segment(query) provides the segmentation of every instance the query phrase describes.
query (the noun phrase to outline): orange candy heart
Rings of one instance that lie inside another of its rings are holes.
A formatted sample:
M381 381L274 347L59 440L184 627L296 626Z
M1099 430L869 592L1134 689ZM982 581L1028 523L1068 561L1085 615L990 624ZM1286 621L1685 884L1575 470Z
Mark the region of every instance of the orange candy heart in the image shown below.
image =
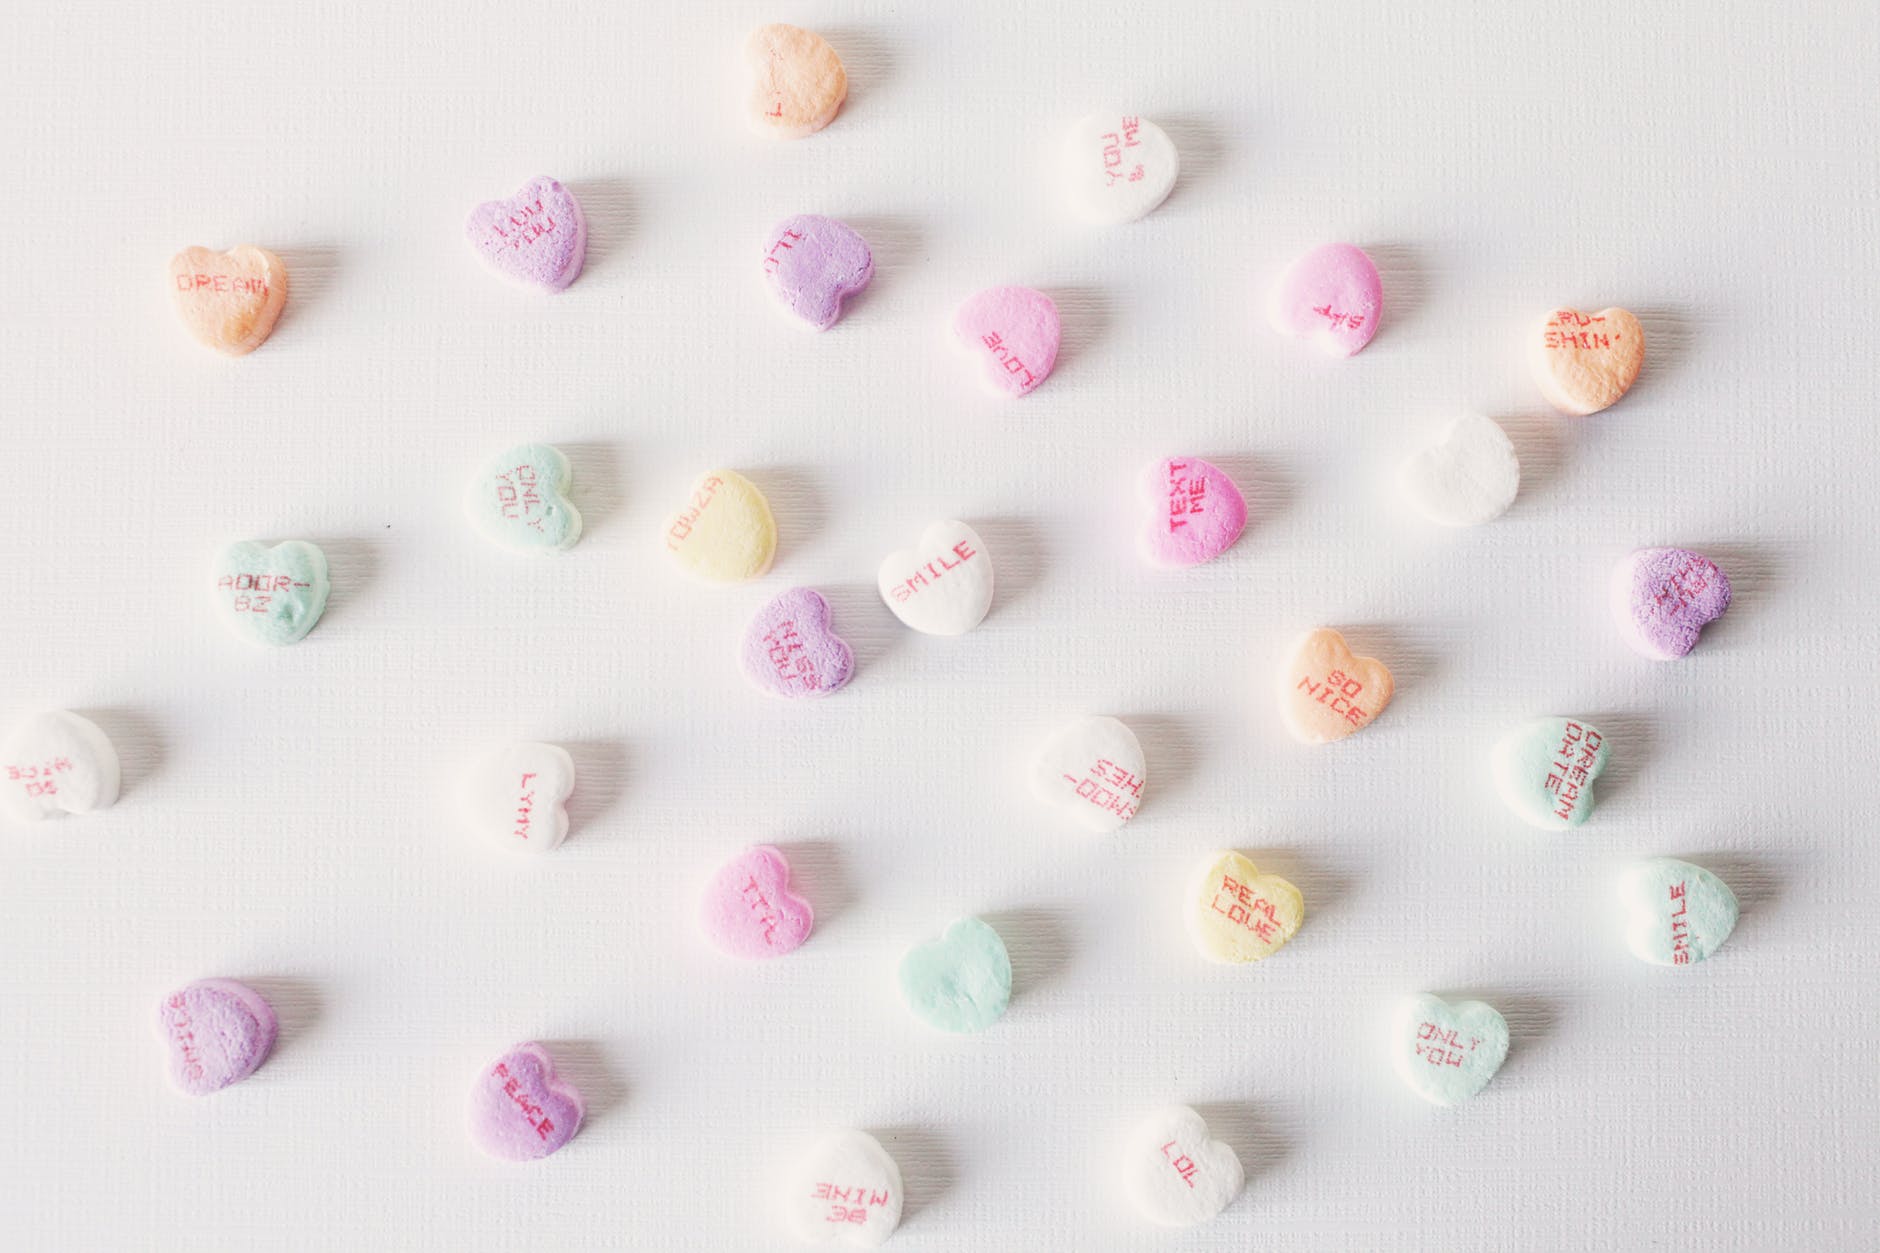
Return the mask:
M1388 704L1394 691L1391 673L1379 660L1354 655L1339 631L1321 628L1304 635L1278 676L1280 712L1293 736L1304 743L1321 744L1344 738L1366 727Z
M1618 401L1631 387L1641 371L1645 353L1644 333L1637 317L1615 306L1591 315L1564 308L1548 313L1532 342L1531 364L1536 381L1549 403L1562 412L1583 417L1600 411Z
M203 344L233 357L249 353L268 338L286 301L287 271L279 256L253 245L241 245L221 254L199 246L183 249L170 262L171 289L178 315L191 334Z

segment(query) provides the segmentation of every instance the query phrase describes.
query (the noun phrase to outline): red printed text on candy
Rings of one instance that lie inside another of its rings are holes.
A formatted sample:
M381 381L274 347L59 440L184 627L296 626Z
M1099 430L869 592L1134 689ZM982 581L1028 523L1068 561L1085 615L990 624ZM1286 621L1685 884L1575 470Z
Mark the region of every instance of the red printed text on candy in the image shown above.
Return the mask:
M917 593L979 555L969 542L962 540L936 558L923 564L907 577L889 588L889 593L896 602L906 602Z
M1309 676L1300 678L1295 690L1303 691L1355 727L1369 714L1356 703L1363 690L1363 684L1339 670L1334 670L1320 682L1313 682Z
M861 1186L847 1187L825 1181L812 1185L810 1194L814 1199L830 1201L831 1205L824 1222L866 1225L872 1208L886 1207L890 1198L888 1192Z
M1128 770L1107 759L1099 758L1081 777L1065 772L1061 777L1072 784L1076 795L1102 810L1115 814L1125 821L1133 817L1139 805L1143 780Z
M1417 1027L1415 1053L1432 1066L1446 1065L1460 1068L1468 1054L1482 1042L1479 1037L1462 1037L1455 1028L1447 1028L1426 1020Z

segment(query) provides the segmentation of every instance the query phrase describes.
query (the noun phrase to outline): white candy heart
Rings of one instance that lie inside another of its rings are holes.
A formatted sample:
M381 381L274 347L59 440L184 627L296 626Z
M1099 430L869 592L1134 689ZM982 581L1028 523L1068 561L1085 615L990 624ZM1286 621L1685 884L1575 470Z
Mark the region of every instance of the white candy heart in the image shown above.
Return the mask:
M935 521L925 529L916 545L888 554L878 569L878 590L892 612L907 626L929 635L956 636L973 630L985 618L993 598L994 576L990 555L978 534L961 521Z
M575 768L571 756L559 746L531 741L510 745L478 760L463 778L464 813L474 833L489 845L514 851L539 854L551 851L564 841L569 826L565 803L575 785Z
M1406 1000L1395 1019L1391 1044L1392 1062L1405 1083L1422 1098L1439 1105L1454 1106L1472 1097L1488 1083L1506 1059L1510 1035L1503 1015L1485 1003L1471 1000L1452 1005L1433 995L1419 994Z
M1238 1196L1245 1182L1242 1165L1231 1146L1211 1138L1205 1120L1192 1108L1176 1105L1157 1110L1140 1123L1128 1136L1123 1162L1123 1184L1130 1201L1147 1219L1166 1226L1188 1227L1215 1216Z
M1082 218L1096 225L1115 225L1139 220L1158 207L1171 192L1179 173L1179 153L1163 129L1142 117L1119 110L1106 110L1081 119L1067 135L1062 154L1061 175L1071 207Z
M62 813L82 814L111 806L118 797L120 774L118 755L106 735L91 721L66 711L49 711L32 716L14 728L0 747L0 810L16 821L31 821Z
M1436 443L1415 453L1399 467L1399 485L1408 502L1429 520L1446 526L1465 527L1487 522L1501 515L1512 503L1519 489L1520 465L1512 443L1498 423L1476 414L1452 420L1439 435Z
M1093 832L1115 831L1137 813L1146 779L1146 762L1138 739L1126 725L1113 717L1093 716L1075 720L1056 729L1043 743L1032 761L1031 780L1033 795Z
M869 1248L886 1242L899 1223L904 1201L902 1176L895 1161L872 1136L858 1130L845 1130L826 1134L791 1170L782 1202L787 1221L796 1237L812 1244L840 1240Z

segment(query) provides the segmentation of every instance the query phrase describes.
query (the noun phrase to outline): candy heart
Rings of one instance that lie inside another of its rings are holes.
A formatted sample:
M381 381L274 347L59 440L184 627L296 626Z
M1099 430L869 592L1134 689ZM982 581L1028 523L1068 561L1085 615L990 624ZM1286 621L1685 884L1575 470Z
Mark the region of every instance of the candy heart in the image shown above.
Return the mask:
M82 814L109 807L117 800L120 778L119 759L107 736L91 721L66 711L48 711L34 715L13 728L0 748L0 811L15 821L37 820L60 813Z
M287 272L279 256L253 245L242 245L220 254L201 247L187 247L173 257L170 263L172 294L178 315L196 341L231 356L245 355L261 345L271 334L287 296Z
M663 526L663 544L681 570L705 582L736 583L761 576L770 568L776 549L776 528L766 499L754 484L732 470L706 472L692 485L686 506L668 518Z
M1644 330L1634 315L1621 308L1608 308L1590 315L1567 308L1548 313L1532 338L1530 363L1536 382L1548 402L1563 413L1581 416L1597 413L1619 400L1635 382L1645 358Z
M897 1164L873 1137L859 1130L845 1130L827 1134L792 1165L783 1199L786 1219L796 1237L810 1244L838 1240L866 1247L880 1246L898 1226L904 1202L903 1181Z
M471 1089L468 1121L473 1141L487 1154L510 1162L544 1158L560 1149L578 1131L585 1109L577 1089L558 1078L553 1058L541 1044L525 1043L515 1047L482 1072Z
M1115 225L1138 220L1157 208L1171 192L1179 171L1179 153L1164 131L1154 123L1118 110L1106 110L1083 118L1069 131L1062 154L1062 176L1071 207L1081 218L1097 225Z
M1546 717L1528 721L1505 735L1491 751L1491 768L1497 792L1505 804L1527 823L1546 830L1562 830L1583 824L1595 809L1593 782L1607 766L1610 750L1601 732L1578 721L1561 717Z
M509 745L477 760L462 778L461 793L465 817L474 834L491 846L518 852L547 853L560 845L566 837L569 821L565 805L575 785L575 767L571 756L561 747L548 743L526 742Z
M326 558L317 545L292 539L270 547L251 541L235 542L223 551L212 571L217 604L231 630L254 643L281 645L296 643L312 630L324 611L330 588Z
M994 592L994 574L991 559L982 538L962 521L934 521L922 533L916 545L887 555L878 569L878 589L890 609L905 625L929 635L958 636L974 629L986 617Z
M1376 266L1364 251L1346 243L1321 245L1300 257L1290 266L1273 289L1268 309L1271 325L1282 334L1311 339L1323 352L1335 356L1351 356L1365 347L1376 333L1381 315L1382 285Z
M1436 443L1413 454L1399 469L1399 485L1408 502L1427 519L1445 526L1464 527L1485 523L1501 515L1512 503L1519 488L1520 465L1512 443L1497 422L1472 414L1452 421L1444 427Z
M1394 690L1391 673L1379 660L1354 656L1340 632L1323 627L1304 634L1279 674L1279 704L1288 729L1297 740L1315 745L1339 740L1368 726L1388 705Z
M866 288L875 272L870 248L856 231L836 219L814 215L801 215L787 219L773 228L762 266L766 283L780 308L804 325L821 332L839 320L844 299Z
M1239 538L1247 520L1247 508L1243 496L1229 477L1214 465L1197 458L1171 458L1148 464L1139 477L1137 488L1150 509L1139 538L1143 558L1157 566L1180 567L1202 564L1221 554Z
M1659 857L1636 864L1621 875L1619 896L1630 912L1626 941L1636 956L1647 963L1668 966L1684 966L1706 959L1728 938L1738 920L1739 908L1735 894L1721 879L1705 869L1680 860Z
M1244 1185L1243 1167L1231 1146L1211 1137L1206 1122L1193 1108L1173 1104L1152 1113L1131 1131L1125 1145L1122 1167L1123 1187L1133 1206L1148 1220L1170 1227L1188 1227L1214 1217L1238 1196Z
M1094 833L1114 831L1136 815L1146 780L1146 763L1138 738L1125 724L1111 716L1089 716L1061 725L1048 736L1034 756L1031 767L1032 794Z
M1611 585L1612 610L1624 637L1638 652L1658 660L1674 660L1687 654L1695 647L1703 627L1723 614L1730 607L1732 591L1730 581L1716 564L1697 552L1675 548L1646 548L1634 552L1616 566Z
M999 287L981 291L960 305L953 318L953 332L960 347L979 362L983 381L996 395L1023 396L1035 388L1050 374L1060 345L1061 323L1055 303L1042 292L1022 287Z
M481 203L470 212L465 229L469 244L491 269L508 279L554 292L565 288L579 276L584 262L587 233L586 219L575 196L556 179L538 175L509 198Z
M790 889L790 865L781 850L767 845L748 848L719 869L708 884L702 901L701 920L707 935L716 946L731 956L754 959L780 956L802 945L814 925L811 903Z
M194 1096L207 1095L247 1078L268 1056L278 1036L278 1018L267 1000L254 990L238 982L225 979L209 979L191 983L165 999L158 1012L158 1030L169 1050L169 1071L172 1082L183 1093Z
M1208 960L1224 964L1244 964L1273 955L1291 939L1304 920L1303 894L1293 885L1277 875L1259 873L1255 863L1236 851L1222 851L1211 854L1202 864L1188 894L1185 913L1189 933L1198 951Z
M486 538L506 548L527 552L550 552L568 549L579 540L582 528L581 516L568 495L572 472L567 458L559 449L542 443L516 446L493 458L468 485L463 506L474 528Z
M771 695L789 698L824 696L844 686L853 674L854 660L850 646L831 630L829 605L821 594L810 588L793 588L779 595L758 612L746 630L742 648L742 666L747 677L755 686Z
M936 1029L954 1033L970 1033L985 1030L1003 1015L1010 999L1012 972L1007 950L996 930L976 917L961 917L950 924L940 939L916 946L906 953L899 968L899 985L904 1002L916 1017Z
M1505 1060L1509 1045L1508 1025L1500 1013L1484 1003L1471 1000L1452 1005L1431 994L1419 994L1406 1000L1394 1021L1392 1045L1393 1064L1406 1084L1421 1097L1440 1106L1454 1106L1475 1095L1487 1084Z
M785 24L771 24L754 30L746 41L745 55L754 80L746 112L753 129L778 138L800 138L821 129L834 119L846 97L847 82L843 64L828 43L815 33Z

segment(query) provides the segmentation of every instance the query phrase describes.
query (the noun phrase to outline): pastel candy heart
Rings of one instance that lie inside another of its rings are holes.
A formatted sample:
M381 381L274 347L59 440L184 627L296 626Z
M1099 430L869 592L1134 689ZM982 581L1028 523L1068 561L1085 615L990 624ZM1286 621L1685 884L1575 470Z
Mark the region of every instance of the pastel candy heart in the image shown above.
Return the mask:
M1071 207L1078 216L1096 225L1115 225L1138 220L1157 208L1173 190L1179 170L1179 155L1172 141L1160 127L1138 115L1107 109L1081 119L1067 135L1062 154L1061 175Z
M918 1019L939 1030L954 1033L973 1033L986 1029L1003 1015L1011 997L1012 970L1006 947L996 930L976 917L961 917L950 924L940 939L916 946L906 953L899 968L899 986L904 1003Z
M1121 1179L1130 1203L1148 1220L1168 1227L1188 1227L1210 1219L1234 1201L1244 1186L1243 1166L1231 1146L1212 1137L1204 1119L1191 1107L1172 1105L1152 1112L1131 1131L1124 1146Z
M212 571L216 603L226 623L238 635L256 644L285 645L301 640L314 628L324 611L330 590L327 561L321 549L309 542L289 540L270 547L249 540L232 544L221 553Z
M462 780L461 794L465 817L473 833L488 845L513 852L545 854L559 846L568 834L569 820L565 805L575 786L575 765L568 751L556 745L536 742L511 744L475 761Z
M759 577L770 568L776 549L776 529L766 498L748 479L728 469L703 474L692 486L686 506L665 521L662 539L671 558L684 572L709 583L736 583Z
M263 995L240 983L226 978L195 981L167 997L158 1008L158 1031L168 1050L170 1079L181 1092L194 1096L208 1095L247 1078L266 1060L277 1038L277 1016Z
M119 757L107 736L91 721L67 711L48 711L31 716L13 728L0 746L0 811L14 821L33 821L63 813L82 814L109 807L118 797L120 778Z
M541 1044L525 1042L502 1056L480 1074L469 1095L469 1127L473 1142L490 1156L509 1161L526 1161L547 1157L563 1147L577 1132L585 1112L578 1090L559 1079L553 1058Z
M1637 958L1659 966L1682 966L1705 960L1729 937L1740 915L1736 894L1717 876L1698 866L1677 859L1661 858L1637 863L1622 874L1619 894L1629 913L1626 941Z
M1475 1095L1489 1082L1505 1060L1510 1043L1506 1021L1500 1013L1481 1001L1464 1001L1453 1006L1432 994L1419 994L1406 1000L1393 1022L1392 1060L1403 1081L1419 1096L1440 1106L1455 1106Z
M1589 315L1566 307L1547 313L1531 340L1531 368L1537 384L1548 402L1563 413L1584 416L1601 411L1618 401L1635 382L1644 361L1645 343L1642 327L1634 315L1621 308L1608 308Z
M1185 920L1196 949L1208 960L1224 964L1244 964L1270 956L1286 944L1298 930L1304 919L1304 901L1299 889L1278 875L1261 874L1253 861L1234 850L1210 853L1192 882L1186 899Z
M779 849L766 845L750 847L718 869L708 884L702 901L701 922L708 937L723 953L753 960L780 956L801 946L813 927L813 910L809 902L790 888L790 863Z
M779 138L799 138L820 130L833 120L846 99L847 81L843 64L829 44L815 33L788 24L770 24L754 30L747 39L744 53L753 78L746 116L756 131Z
M1472 415L1453 420L1444 427L1435 443L1414 454L1399 467L1398 483L1406 499L1421 515L1441 525L1459 527L1479 525L1502 515L1512 503L1519 489L1520 465L1513 445L1500 425L1485 417Z
M1042 383L1052 370L1061 342L1061 323L1055 303L1042 292L1022 287L998 287L981 291L964 302L954 314L953 331L959 346L978 363L984 384L997 395L1023 396Z
M1324 744L1349 736L1369 725L1387 707L1394 690L1391 672L1377 659L1356 657L1338 631L1320 627L1302 636L1279 675L1279 705L1287 728L1296 739L1309 744Z
M1351 356L1365 347L1375 334L1381 317L1382 287L1378 270L1368 254L1351 244L1335 243L1320 246L1300 257L1287 269L1271 293L1268 313L1272 326L1282 334L1309 339L1322 351L1333 356Z
M1591 815L1595 806L1593 783L1606 767L1611 750L1600 730L1576 720L1560 717L1542 717L1525 723L1506 734L1491 751L1491 770L1498 795L1515 814L1531 825L1548 830L1563 830L1583 824Z
M772 695L791 698L824 696L843 687L854 673L852 649L830 627L830 609L823 595L810 588L793 588L772 599L755 617L746 630L742 650L743 672L756 687Z
M994 567L983 540L971 527L954 519L930 523L914 546L888 554L878 569L878 589L889 608L905 625L929 635L956 636L971 631L983 621L991 605L994 589Z
M196 341L231 356L245 355L261 345L271 334L287 297L287 271L279 256L253 245L241 245L220 254L201 247L184 248L169 262L172 296L180 320Z
M1146 762L1138 738L1125 724L1111 716L1089 716L1061 725L1046 738L1034 756L1031 767L1031 785L1034 796L1089 831L1110 833L1132 818L1139 808L1146 779Z
M782 1201L787 1224L798 1239L814 1244L835 1241L875 1248L887 1240L899 1224L904 1202L903 1180L897 1164L874 1137L856 1129L827 1133L791 1165Z
M524 444L507 450L489 461L468 485L464 501L466 514L479 534L503 547L522 552L554 552L572 547L582 535L582 517L568 495L572 474L568 458L557 448L544 444Z
M763 264L764 279L778 305L795 320L816 331L826 330L840 318L844 299L866 288L874 274L873 254L859 233L836 219L815 215L797 215L778 224L770 234Z
M1623 637L1639 652L1656 660L1674 660L1687 654L1696 646L1703 627L1721 616L1730 607L1732 591L1729 579L1715 563L1695 551L1664 547L1636 550L1615 567L1611 585L1611 605Z
M1240 537L1247 519L1247 507L1241 492L1225 473L1207 461L1196 458L1170 458L1148 464L1139 477L1138 489L1149 510L1140 534L1140 547L1145 560L1162 567L1184 567L1204 563L1221 554Z
M587 234L586 219L576 197L556 179L538 175L511 197L480 203L470 213L464 230L474 252L496 273L515 282L551 291L563 290L579 276L584 263Z

